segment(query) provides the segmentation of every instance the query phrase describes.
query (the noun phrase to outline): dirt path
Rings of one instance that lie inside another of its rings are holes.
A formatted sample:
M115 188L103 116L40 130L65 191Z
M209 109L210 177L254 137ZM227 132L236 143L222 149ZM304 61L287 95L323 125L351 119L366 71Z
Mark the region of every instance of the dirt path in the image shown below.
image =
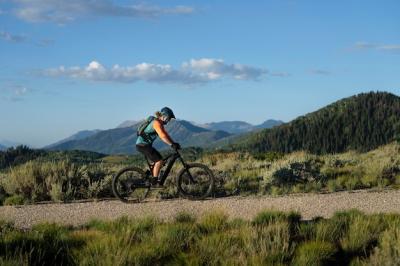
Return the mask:
M30 205L14 207L10 206L0 207L0 220L14 221L17 227L27 228L35 224L47 221L73 225L81 225L95 218L108 220L117 218L122 216L141 217L152 215L167 220L173 218L176 213L183 211L189 212L198 216L214 210L224 211L230 218L240 217L246 219L251 219L259 212L266 209L270 209L286 211L293 210L300 212L304 219L309 219L316 216L330 217L335 211L355 208L368 213L390 212L395 213L400 213L400 190L391 190L380 192L359 191L355 192L343 192L328 194L306 194L277 197L262 196L237 197L223 198L204 201L190 201L181 199L162 201L150 201L138 204L125 204L118 201L108 201L62 204L50 204Z

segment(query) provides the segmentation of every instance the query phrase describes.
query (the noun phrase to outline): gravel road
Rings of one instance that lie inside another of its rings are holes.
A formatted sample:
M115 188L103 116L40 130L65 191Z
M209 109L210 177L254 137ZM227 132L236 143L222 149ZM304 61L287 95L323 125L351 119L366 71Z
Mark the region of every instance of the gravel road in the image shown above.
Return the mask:
M342 192L327 194L302 194L278 197L262 196L235 197L223 198L201 201L190 201L181 199L157 201L150 200L142 203L125 204L115 200L92 202L73 203L65 204L59 203L17 206L6 206L0 207L0 219L14 222L17 227L28 228L35 224L43 222L54 222L76 226L81 225L95 218L109 220L124 216L134 217L155 216L165 220L171 220L177 212L185 211L200 216L205 213L216 210L225 212L231 218L238 218L251 219L262 210L269 209L287 211L293 210L301 213L303 219L310 219L316 216L329 217L339 210L358 209L367 213L400 213L400 190L389 190L378 192L364 191Z

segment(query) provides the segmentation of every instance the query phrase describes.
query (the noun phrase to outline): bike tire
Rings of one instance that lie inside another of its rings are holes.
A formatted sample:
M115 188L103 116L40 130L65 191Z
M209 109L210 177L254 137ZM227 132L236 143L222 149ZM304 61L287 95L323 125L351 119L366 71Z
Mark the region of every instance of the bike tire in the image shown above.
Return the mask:
M206 198L210 196L214 192L215 184L215 178L212 171L205 165L198 163L190 163L178 173L177 178L177 183L178 191L182 197L187 199L194 200L201 200ZM193 183L190 179L186 171L189 171L195 181L200 182L200 178L199 178L198 174L202 174L208 179L206 184L202 187ZM191 185L194 187L189 187Z
M122 169L116 174L114 176L112 180L112 190L115 197L122 201L126 203L135 202L139 202L144 200L150 190L150 185L149 187L139 186L135 183L145 182L145 173L142 169L135 167L127 167ZM124 180L125 177L128 180ZM136 192L137 195L135 195L135 190Z

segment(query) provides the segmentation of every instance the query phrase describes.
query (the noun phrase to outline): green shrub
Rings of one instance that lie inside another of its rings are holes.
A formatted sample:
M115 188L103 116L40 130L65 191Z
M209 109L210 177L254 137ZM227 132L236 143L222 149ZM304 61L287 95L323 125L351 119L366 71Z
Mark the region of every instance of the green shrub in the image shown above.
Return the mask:
M335 192L341 189L339 185L338 187L336 180L332 179L328 181L327 184L327 188L329 192Z
M228 216L225 214L221 212L212 212L214 213L209 213L203 216L200 220L198 224L198 226L201 231L202 232L207 234L215 232L219 232L223 231L228 228L229 224L227 220L228 220Z
M13 223L1 220L0 221L0 236L2 236L7 233L14 230L14 226Z
M386 227L383 221L380 216L373 215L375 216L355 216L350 222L346 235L344 235L340 241L343 249L346 253L351 254L360 254L367 255L372 246L375 244L378 239L380 234Z
M174 217L175 222L180 223L194 223L196 220L196 216L195 218L193 214L186 212L180 212Z
M379 240L379 246L375 248L374 253L370 256L369 260L365 261L365 265L377 266L386 265L400 265L400 227L393 227L383 232L383 233Z
M287 222L291 225L296 225L300 222L301 216L299 213L295 212L289 212L289 213L278 211L264 211L259 213L258 213L254 219L252 220L252 224L256 226L260 226L267 225L278 222Z
M5 199L4 204L5 205L23 205L26 201L22 195L15 195L11 196Z
M197 265L245 265L246 263L245 243L244 236L238 231L230 231L229 233L219 232L214 233L205 236L199 240L196 244L195 249L195 253L198 258Z
M255 227L252 229L251 240L251 245L247 248L251 251L251 256L255 264L272 265L287 262L291 257L294 249L292 248L294 247L291 243L291 225L286 221L275 220L274 222L268 224L268 226L259 227Z
M2 245L5 251L14 251L14 253L7 253L15 258L26 258L28 265L71 265L73 262L70 252L70 248L77 248L81 247L83 243L80 241L76 241L69 238L69 230L65 227L52 224L41 224L33 227L30 231L26 232L15 229L3 235L3 241Z
M337 243L342 236L346 233L347 229L347 225L343 220L337 219L330 219L326 220L322 220L315 224L314 228L315 232L315 240L333 243Z
M332 264L335 260L335 256L337 253L337 249L334 244L328 242L316 241L309 241L311 242L306 242L299 245L296 250L295 256L293 261L293 265L306 266L304 265L310 266L314 266Z

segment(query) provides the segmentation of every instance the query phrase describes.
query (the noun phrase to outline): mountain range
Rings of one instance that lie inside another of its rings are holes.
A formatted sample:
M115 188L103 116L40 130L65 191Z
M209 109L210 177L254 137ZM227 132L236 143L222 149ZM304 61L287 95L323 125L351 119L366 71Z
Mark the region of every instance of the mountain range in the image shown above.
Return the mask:
M92 151L109 154L130 154L135 153L136 131L141 122L129 121L125 121L116 128L107 130L89 130L81 131L65 139L45 147L45 149L56 150L83 150ZM205 147L222 139L244 132L248 132L252 130L257 130L264 125L276 125L284 122L275 120L268 120L262 124L256 126L240 121L228 121L216 123L212 123L200 126L196 125L191 122L183 120L173 120L165 127L174 140L178 142L183 146L200 146ZM153 144L157 148L164 148L167 146L158 140ZM243 129L242 125L247 125L247 130Z
M0 144L0 151L6 150L8 148L5 146Z

